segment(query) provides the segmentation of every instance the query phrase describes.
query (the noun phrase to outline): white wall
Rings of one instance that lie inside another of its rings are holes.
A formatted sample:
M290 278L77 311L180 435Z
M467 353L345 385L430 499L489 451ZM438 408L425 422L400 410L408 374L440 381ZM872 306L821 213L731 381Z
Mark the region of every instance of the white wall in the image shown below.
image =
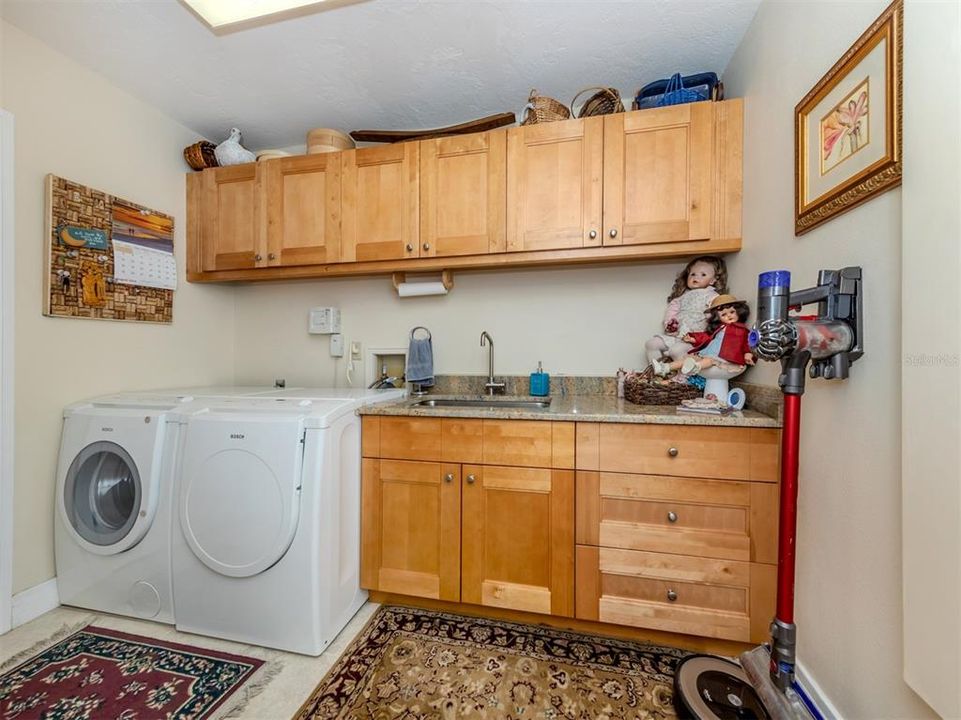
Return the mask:
M902 347L902 460L905 680L943 717L961 717L961 482L961 389L959 371L961 348L961 247L961 206L961 7L959 3L910 0L905 7L904 116L904 145L910 151L904 161L902 287L905 294Z
M16 262L16 448L14 593L54 577L53 530L55 467L64 405L95 394L147 387L229 382L233 374L233 288L188 285L183 280L185 213L183 147L196 140L195 134L7 23L0 22L2 53L0 60L0 105L15 116ZM171 326L43 317L41 313L44 247L44 175L51 172L174 215L176 219L175 245L182 283L175 294L174 321Z
M306 313L310 306L334 305L342 308L345 337L363 342L365 347L406 347L409 329L422 324L433 332L436 373L487 374L487 349L479 346L480 331L487 329L495 341L495 374L528 374L541 359L548 373L613 375L619 366L642 368L642 343L658 326L675 274L684 268L683 261L643 265L636 264L557 269L454 273L455 286L448 296L398 299L389 278L321 280L279 284L250 285L239 288L236 297L236 360L238 383L265 382L284 376L290 384L330 384L335 366L328 353L328 337L306 334ZM337 385L344 384L344 360L337 366ZM750 291L750 285L734 286L736 292Z
M803 400L796 600L800 661L846 718L921 718L933 714L902 680L900 440L900 352L901 192L895 189L799 238L793 232L794 154L794 106L886 7L886 0L847 2L764 2L723 77L729 96L745 96L744 250L728 263L736 286L755 284L758 271L790 268L796 288L813 285L818 269L862 265L865 279L866 355L853 366L850 380L840 382L811 381ZM776 367L766 365L759 377L775 383Z

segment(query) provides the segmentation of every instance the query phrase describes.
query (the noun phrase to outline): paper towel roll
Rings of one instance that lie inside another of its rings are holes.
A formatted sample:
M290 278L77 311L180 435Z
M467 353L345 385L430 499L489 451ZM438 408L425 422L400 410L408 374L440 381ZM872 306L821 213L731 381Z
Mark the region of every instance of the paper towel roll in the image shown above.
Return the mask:
M397 284L397 292L400 297L407 297L433 295L445 295L449 292L441 281L429 282L412 283L404 282Z

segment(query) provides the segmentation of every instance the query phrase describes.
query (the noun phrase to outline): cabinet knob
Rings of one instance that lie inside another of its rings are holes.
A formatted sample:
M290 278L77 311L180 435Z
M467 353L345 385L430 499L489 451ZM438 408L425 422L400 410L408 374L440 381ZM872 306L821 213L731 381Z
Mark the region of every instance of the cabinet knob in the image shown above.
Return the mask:
M262 255L258 253L256 254L255 255L255 261L260 262L262 259Z
M467 483L470 484L474 484L476 480L476 478L474 474L468 474L466 478Z
M667 514L667 518L669 522L673 523L677 522L678 518L678 515L673 511L669 511Z
M670 447L668 451L668 455L671 457L677 457L679 453L678 449L675 447Z
M612 228L609 233L610 237L612 238L616 238L617 234L617 230L614 228Z
M444 477L444 481L448 483L452 482L455 476L451 473L447 473Z
M428 243L424 243L423 246L423 248L425 251L429 251L430 249L430 244Z
M268 255L268 259L271 260L277 259L275 253L269 253Z
M588 235L590 239L596 239L597 235L597 231L595 230L591 230Z
M673 602L677 600L678 596L676 592L672 589L667 590L667 599L671 602Z
M414 249L412 244L408 243L407 245L406 243L406 249L408 252L412 252L413 250Z

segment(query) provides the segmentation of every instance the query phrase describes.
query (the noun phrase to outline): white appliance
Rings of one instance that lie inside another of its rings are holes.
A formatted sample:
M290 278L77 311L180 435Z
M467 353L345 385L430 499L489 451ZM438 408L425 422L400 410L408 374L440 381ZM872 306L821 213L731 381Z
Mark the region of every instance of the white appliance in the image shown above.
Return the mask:
M184 402L168 396L143 394L138 396L103 398L70 406L65 411L56 487L55 544L58 592L62 604L173 623L170 557L171 500L174 468L182 427L178 414L172 412Z
M184 418L183 413L198 395L241 395L269 392L272 388L199 387L158 391L118 393L71 405L65 411L57 475L55 507L55 551L59 599L63 604L170 623L174 622L172 595L170 548L172 517L172 492Z
M177 519L172 541L173 579L177 629L311 655L319 655L367 599L359 584L360 506L360 420L355 410L366 403L402 398L404 390L303 389L278 391L271 397L231 398L209 402L203 410L185 412L184 444L176 496Z

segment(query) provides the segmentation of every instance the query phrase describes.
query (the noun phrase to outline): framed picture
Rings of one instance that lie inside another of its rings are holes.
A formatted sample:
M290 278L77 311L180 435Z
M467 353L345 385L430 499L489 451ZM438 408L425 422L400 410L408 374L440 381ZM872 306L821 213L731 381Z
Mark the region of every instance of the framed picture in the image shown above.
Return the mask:
M902 46L903 0L895 0L824 76L795 108L795 234L800 235L867 200L900 184L902 175L901 154Z

